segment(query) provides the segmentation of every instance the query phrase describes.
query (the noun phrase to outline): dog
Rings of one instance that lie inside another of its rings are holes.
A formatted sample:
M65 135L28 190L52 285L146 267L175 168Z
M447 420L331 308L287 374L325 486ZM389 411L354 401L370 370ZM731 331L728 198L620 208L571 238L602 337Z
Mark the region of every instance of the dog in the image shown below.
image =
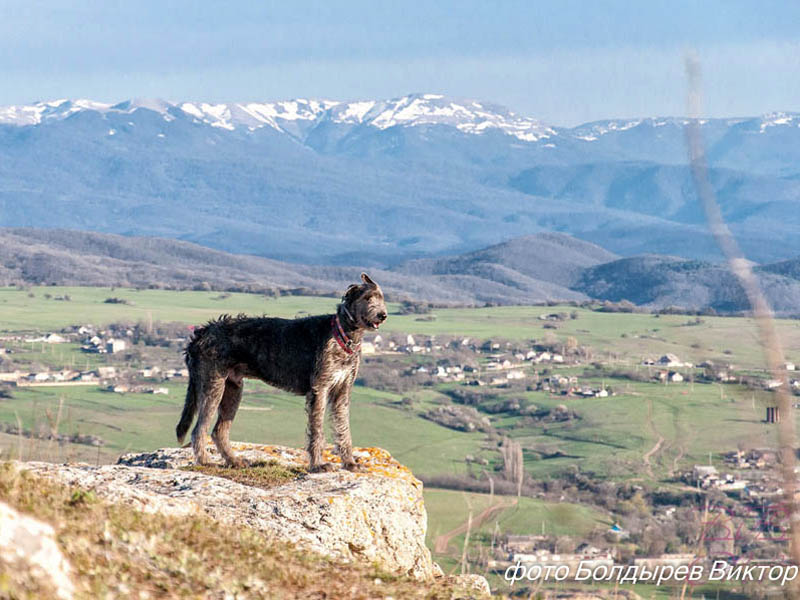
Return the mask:
M365 273L361 273L361 284L349 285L335 313L296 319L224 315L195 330L185 350L185 360L190 375L184 408L176 430L178 441L181 445L195 415L200 413L191 437L195 461L202 465L209 464L206 448L207 429L216 411L218 417L211 436L220 454L228 466L241 467L245 463L233 454L229 441L229 431L242 397L243 378L257 378L268 384L305 397L307 417L307 447L310 472L332 471L335 467L321 458L325 444L324 421L326 406L330 402L336 450L345 469L352 471L362 470L353 457L349 415L351 389L359 369L361 343L365 330L376 330L388 317L382 289Z

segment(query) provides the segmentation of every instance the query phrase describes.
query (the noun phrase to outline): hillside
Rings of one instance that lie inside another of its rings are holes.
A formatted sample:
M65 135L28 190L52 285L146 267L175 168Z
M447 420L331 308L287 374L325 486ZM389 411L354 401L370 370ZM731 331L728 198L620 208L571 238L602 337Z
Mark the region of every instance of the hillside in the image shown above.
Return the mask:
M563 234L544 233L538 235L521 237L477 251L453 257L409 261L397 269L401 272L420 275L464 275L482 272L490 273L492 269L511 271L531 279L532 283L542 285L551 284L565 288L565 294L572 285L582 269L611 261L619 257L598 246Z
M211 104L199 102L127 101L114 105L82 100L64 100L0 108L0 214L8 227L57 227L186 240L221 250L313 264L391 266L414 258L470 252L516 237L555 230L592 242L620 255L679 253L695 260L719 258L697 205L686 165L684 118L661 118L601 121L572 128L555 127L490 103L431 94L414 94L393 99L352 102L305 100ZM797 204L800 137L796 113L777 113L738 119L711 119L701 124L711 163L711 177L724 213L748 255L758 262L784 260L800 253Z
M650 308L679 307L697 310L711 308L722 313L747 311L747 297L727 268L713 263L668 256L650 255L621 258L598 246L563 234L544 233L520 238L461 255L407 261L389 269L356 265L348 267L294 264L255 256L231 254L182 241L149 237L133 237L77 231L33 229L0 229L0 284L75 285L181 289L207 289L270 293L285 290L337 295L366 267L394 301L405 299L455 305L510 304L523 305L550 301L625 300ZM796 260L756 267L768 298L778 314L796 315L800 304L800 286Z
M721 313L739 312L749 310L749 302L743 289L732 273L725 266L699 261L694 261L668 256L649 255L621 259L583 270L573 288L593 297L614 301L627 300L636 304L653 308L678 307L698 310L711 308ZM770 272L775 266L769 265L759 270L758 277L764 292L776 313L786 315L797 315L800 298L800 281Z
M62 230L24 229L0 229L0 283L7 285L18 283L73 285L99 285L125 287L161 287L177 289L209 289L270 292L274 290L303 288L314 293L339 293L357 278L362 267L325 267L281 262L254 256L230 254L185 242L161 238L147 238ZM518 260L485 268L464 269L455 274L421 273L413 269L392 270L369 268L370 272L392 298L417 300L469 305L490 302L522 304L557 299L583 299L584 295L557 284L539 281L514 270L530 245L531 251L553 242L539 241L536 236L511 244L518 251ZM562 236L563 244L572 243L567 236ZM555 240L559 236L549 236L542 240ZM575 244L589 246L574 239ZM487 257L496 251L490 248ZM607 254L598 248L601 257Z

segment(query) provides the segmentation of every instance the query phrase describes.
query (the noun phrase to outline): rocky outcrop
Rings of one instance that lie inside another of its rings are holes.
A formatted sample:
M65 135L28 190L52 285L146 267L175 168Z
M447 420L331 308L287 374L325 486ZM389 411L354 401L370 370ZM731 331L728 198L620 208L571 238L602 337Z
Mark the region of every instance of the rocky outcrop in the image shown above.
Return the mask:
M422 495L422 485L407 468L396 461L386 451L376 448L356 449L356 459L368 468L365 473L335 472L303 475L271 488L265 489L185 469L193 463L191 449L167 449L151 453L124 455L115 466L59 465L47 463L25 463L22 468L57 479L63 483L93 490L98 496L111 502L127 504L138 510L173 515L205 514L232 527L247 526L271 537L291 542L302 548L342 561L367 561L391 572L425 580L441 574L425 544L427 518ZM250 444L234 444L234 448L249 464L274 462L289 468L304 468L307 464L304 452L298 449ZM467 583L488 592L488 584L481 578ZM338 457L328 454L325 459L337 463ZM219 458L212 450L211 458Z
M70 577L70 566L55 540L55 534L52 527L29 516L21 514L6 504L0 501L0 573L9 579L0 588L16 588L30 591L37 590L41 597L50 597L68 600L73 597L74 587Z

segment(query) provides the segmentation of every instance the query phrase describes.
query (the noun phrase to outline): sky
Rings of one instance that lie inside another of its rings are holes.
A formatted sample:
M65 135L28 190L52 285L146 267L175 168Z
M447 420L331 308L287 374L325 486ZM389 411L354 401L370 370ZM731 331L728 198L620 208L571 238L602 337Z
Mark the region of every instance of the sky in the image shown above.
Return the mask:
M217 102L317 98L344 100L391 98L415 92L428 92L494 102L553 125L572 125L607 118L678 115L686 114L685 56L691 52L699 58L703 73L704 113L709 116L749 116L778 110L800 111L800 2L651 0L474 1L470 0L302 2L174 0L94 0L0 0L0 106L61 98L84 98L112 102L141 97Z

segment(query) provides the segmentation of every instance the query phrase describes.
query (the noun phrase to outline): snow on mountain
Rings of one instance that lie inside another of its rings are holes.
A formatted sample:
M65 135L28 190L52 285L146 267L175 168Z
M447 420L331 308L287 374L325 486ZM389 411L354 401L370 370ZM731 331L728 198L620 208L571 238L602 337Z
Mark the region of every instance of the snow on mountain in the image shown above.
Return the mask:
M381 102L367 102L345 103L335 106L331 112L333 122L366 124L381 129L386 129L394 126L445 125L453 126L466 133L479 134L495 128L524 141L534 141L555 135L555 131L534 119L519 116L503 107L470 100L456 101L437 94L416 94Z
M343 102L330 100L300 99L272 102L211 103L199 102L170 102L158 99L135 99L112 104L83 99L73 100L62 99L32 104L0 107L0 125L32 126L67 118L79 112L130 114L139 109L146 109L161 114L167 122L182 115L196 122L231 131L241 128L252 130L269 127L302 140L318 124L324 121L343 125L372 127L382 130L394 127L411 127L429 125L453 126L464 133L478 135L491 131L498 131L526 142L564 137L593 142L605 136L641 127L658 128L668 125L683 128L689 121L685 118L662 118L615 119L587 123L574 128L553 128L535 119L519 115L499 105L471 100L459 100L436 94L413 94L388 100L366 100ZM776 112L750 119L722 119L716 120L729 126L748 121L756 132L763 133L780 126L800 127L800 113Z
M414 94L385 101L365 101L345 102L302 99L265 103L250 102L238 103L169 102L161 100L129 100L114 105L86 100L59 100L28 105L0 107L0 123L21 126L39 125L53 119L64 119L79 111L94 111L102 114L115 113L130 113L139 109L147 109L162 114L166 120L171 120L178 110L197 122L228 130L244 127L252 130L267 126L297 137L324 119L338 124L365 125L381 129L397 126L443 125L452 126L467 134L481 134L490 130L498 130L524 141L534 141L554 135L555 131L536 120L518 115L503 107L469 100L457 101L435 94Z
M785 126L800 127L800 113L774 112L763 116L761 119L760 132L763 133L770 127Z

